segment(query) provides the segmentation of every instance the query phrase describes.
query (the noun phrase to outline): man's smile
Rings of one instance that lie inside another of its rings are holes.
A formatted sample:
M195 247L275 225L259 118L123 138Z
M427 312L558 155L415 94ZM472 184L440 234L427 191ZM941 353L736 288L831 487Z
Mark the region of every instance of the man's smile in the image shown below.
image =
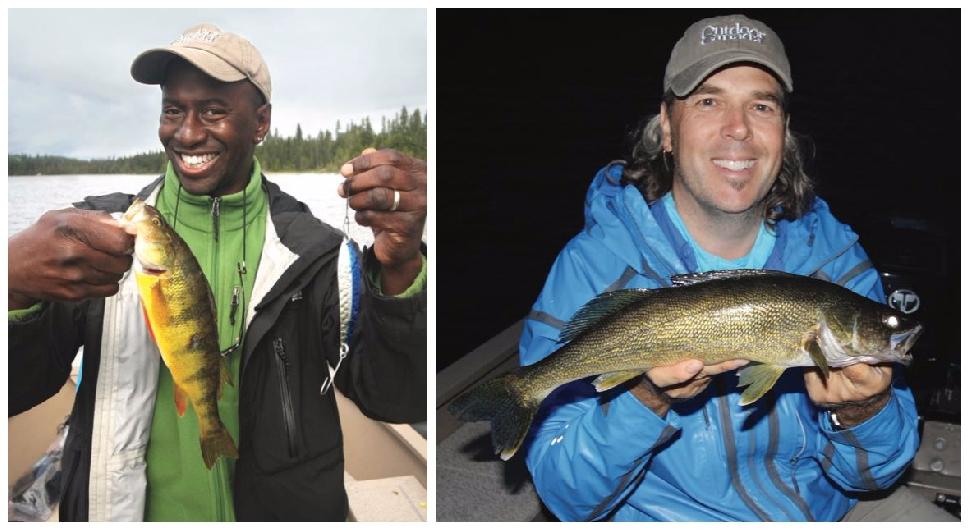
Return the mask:
M215 162L220 157L220 153L216 152L206 152L204 153L176 153L180 168L183 173L187 173L193 175L197 175L203 173L209 169Z
M745 159L741 160L725 159L713 159L712 161L715 166L732 171L743 171L752 168L756 163L756 159Z

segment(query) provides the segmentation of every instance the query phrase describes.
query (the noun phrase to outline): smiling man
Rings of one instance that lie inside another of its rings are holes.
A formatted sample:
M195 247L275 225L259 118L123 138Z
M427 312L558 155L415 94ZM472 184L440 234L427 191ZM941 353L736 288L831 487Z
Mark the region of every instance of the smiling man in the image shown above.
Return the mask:
M25 411L56 393L65 383L78 348L83 346L83 367L64 451L60 520L201 521L345 520L349 511L344 487L342 437L332 383L371 418L397 423L423 420L426 412L426 264L421 236L426 215L426 163L390 150L368 150L341 168L346 180L339 192L356 211L357 222L374 230L374 246L361 252L338 231L314 219L308 208L267 179L253 153L270 128L272 94L269 70L258 50L246 39L205 23L188 29L170 45L141 53L130 67L134 80L162 87L158 135L168 157L166 173L135 196L121 193L87 198L75 208L46 213L36 224L9 239L9 414ZM223 385L218 400L219 416L236 443L239 459L219 458L210 470L203 461L196 414L177 414L177 390L143 320L134 275L123 276L132 265L133 238L108 215L124 212L136 196L155 207L195 254L211 290L219 344L233 385Z
M785 373L765 399L742 408L735 370L747 363L743 358L708 366L693 358L673 365L652 368L623 389L597 396L587 381L561 386L547 399L526 445L526 460L539 495L556 516L565 520L947 520L951 516L903 488L891 489L912 460L918 445L917 415L911 393L894 366L858 364L831 370L826 380L814 369ZM519 346L522 365L536 364L556 349L564 323L598 293L625 288L668 288L672 275L731 269L774 269L833 281L882 303L885 299L879 278L852 231L833 217L824 201L814 196L789 127L788 99L794 85L787 56L779 38L767 25L740 15L704 19L690 26L673 48L665 74L661 112L645 124L629 161L610 163L595 176L586 198L586 227L560 253L526 322Z
M165 76L162 81L162 110L159 128L159 137L169 159L173 163L186 191L196 195L221 196L241 191L247 182L252 165L252 156L255 146L253 140L263 138L270 128L271 108L254 84L247 81L223 83L207 75L184 59L170 61L164 72ZM186 120L197 120L199 127L186 126Z

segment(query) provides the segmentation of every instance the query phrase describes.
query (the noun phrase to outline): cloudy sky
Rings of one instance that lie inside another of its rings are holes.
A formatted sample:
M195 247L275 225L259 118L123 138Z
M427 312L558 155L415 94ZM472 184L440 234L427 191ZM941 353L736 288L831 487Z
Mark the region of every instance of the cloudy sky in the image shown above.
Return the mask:
M52 154L81 158L118 156L160 149L157 133L161 89L135 82L128 73L133 59L144 50L170 43L186 28L204 21L246 37L259 49L271 70L273 90L273 126L284 136L293 136L298 122L305 133L314 134L319 130L333 130L338 119L342 124L368 116L379 129L381 115L392 116L404 106L426 110L426 10L261 9L257 10L213 9L13 9L8 11L9 110L8 153Z

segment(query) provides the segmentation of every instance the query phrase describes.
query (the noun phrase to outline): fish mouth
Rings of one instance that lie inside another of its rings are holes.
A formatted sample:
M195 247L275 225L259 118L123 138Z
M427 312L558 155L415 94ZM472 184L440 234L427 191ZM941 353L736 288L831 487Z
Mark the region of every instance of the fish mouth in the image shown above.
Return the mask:
M135 261L136 271L141 274L152 276L158 276L167 272L167 269L159 265L146 263L139 259Z
M922 325L917 324L915 327L907 331L891 335L890 340L890 350L897 355L901 363L908 365L912 362L912 357L910 350L923 331Z

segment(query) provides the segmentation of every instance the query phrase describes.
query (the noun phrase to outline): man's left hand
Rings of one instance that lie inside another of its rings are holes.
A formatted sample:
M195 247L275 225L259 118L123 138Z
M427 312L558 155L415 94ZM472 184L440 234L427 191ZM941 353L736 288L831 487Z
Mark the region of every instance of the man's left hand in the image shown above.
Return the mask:
M892 378L892 364L871 365L863 363L859 363L840 368L830 368L827 381L817 368L806 368L804 376L807 391L811 400L821 407L836 410L839 420L849 426L857 424L872 416L884 406L889 397L888 389Z
M388 295L396 295L407 289L421 271L422 263L420 248L423 229L427 213L426 162L389 149L379 151L369 147L358 157L344 164L340 171L347 180L338 187L340 197L347 197L347 186L350 194L350 207L356 210L355 219L359 225L370 227L374 234L374 252L382 267L382 291Z

